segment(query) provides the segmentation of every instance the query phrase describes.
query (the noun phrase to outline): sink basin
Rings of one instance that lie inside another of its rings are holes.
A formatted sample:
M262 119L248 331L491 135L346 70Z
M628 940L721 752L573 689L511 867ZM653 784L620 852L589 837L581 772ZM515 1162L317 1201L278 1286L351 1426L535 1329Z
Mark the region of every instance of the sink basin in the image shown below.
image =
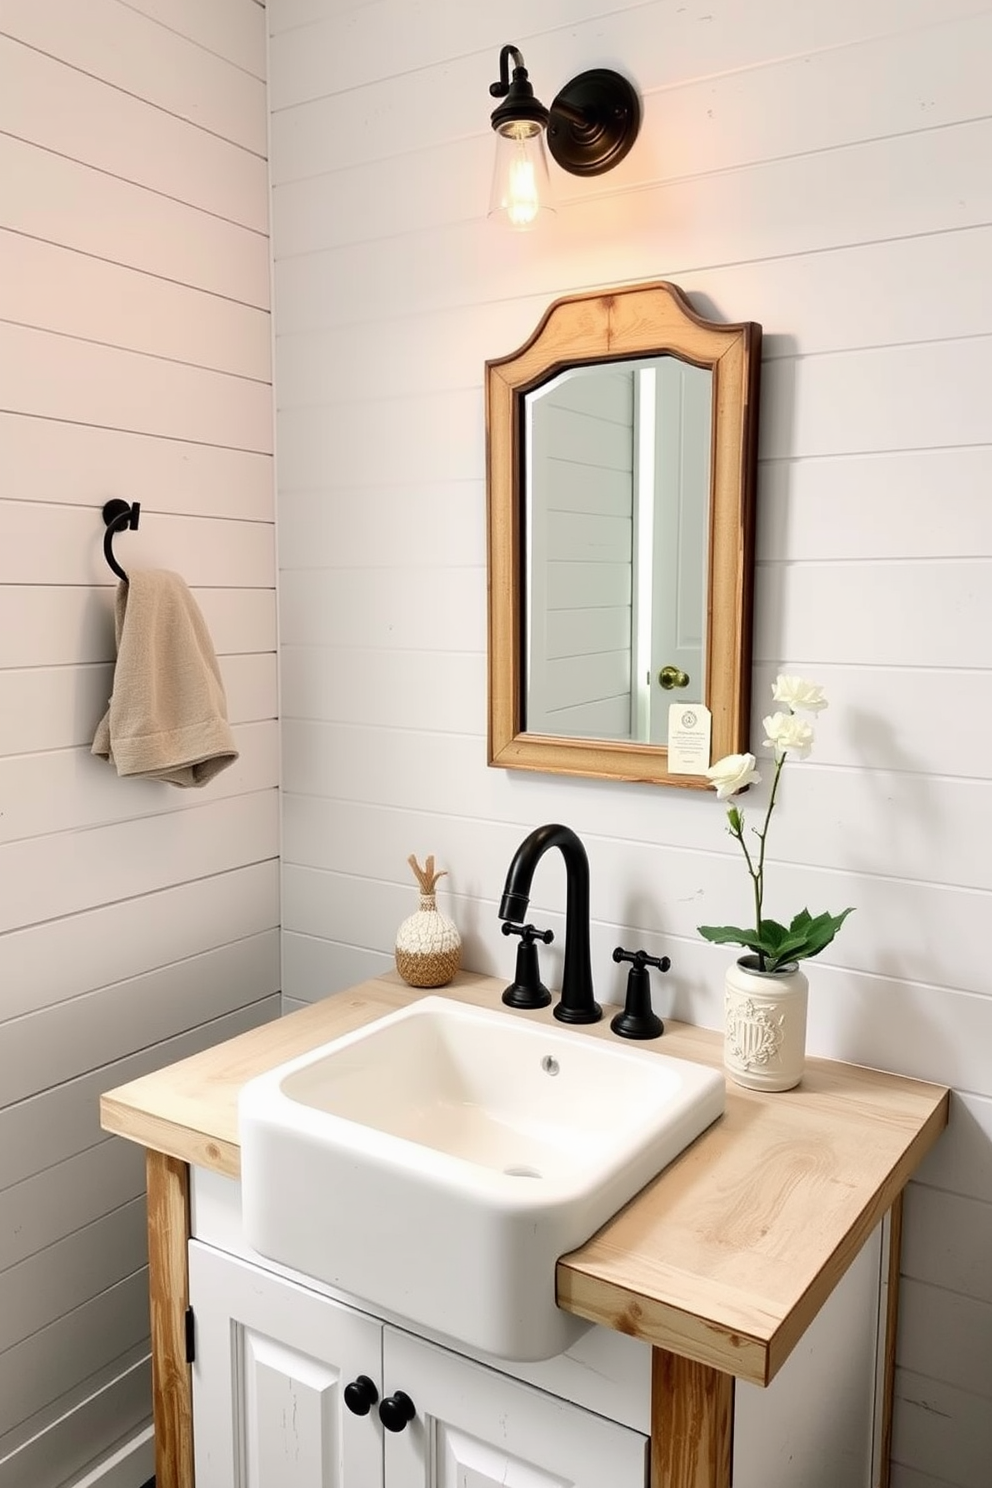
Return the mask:
M245 1238L257 1251L387 1313L485 1353L514 1360L546 1359L563 1351L586 1326L555 1306L555 1261L586 1240L719 1115L725 1103L722 1073L650 1050L430 995L246 1083L239 1108Z

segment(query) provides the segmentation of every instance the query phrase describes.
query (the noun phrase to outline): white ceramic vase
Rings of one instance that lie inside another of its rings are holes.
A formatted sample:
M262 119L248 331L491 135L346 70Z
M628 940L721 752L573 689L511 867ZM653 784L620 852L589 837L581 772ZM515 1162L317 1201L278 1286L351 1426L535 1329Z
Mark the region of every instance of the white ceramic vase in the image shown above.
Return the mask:
M774 973L757 970L757 956L748 954L729 967L726 975L724 1064L734 1082L754 1090L783 1091L794 1088L802 1078L805 1060L808 980L795 961Z

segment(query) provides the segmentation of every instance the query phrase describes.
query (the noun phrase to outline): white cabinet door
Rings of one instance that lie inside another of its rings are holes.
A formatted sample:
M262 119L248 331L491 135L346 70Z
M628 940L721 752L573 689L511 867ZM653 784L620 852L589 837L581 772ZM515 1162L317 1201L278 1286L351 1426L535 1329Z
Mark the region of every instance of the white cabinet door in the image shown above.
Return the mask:
M344 1404L344 1388L361 1374L370 1378L381 1394L381 1323L248 1263L191 1240L189 1250L191 1304L194 1308L196 1356L193 1368L194 1454L197 1488L382 1488L382 1428L375 1406L364 1416L354 1415Z
M387 1326L384 1330L384 1382L387 1395L399 1390L411 1398L417 1415L400 1432L385 1431L385 1488L608 1488L646 1488L649 1438L585 1410Z

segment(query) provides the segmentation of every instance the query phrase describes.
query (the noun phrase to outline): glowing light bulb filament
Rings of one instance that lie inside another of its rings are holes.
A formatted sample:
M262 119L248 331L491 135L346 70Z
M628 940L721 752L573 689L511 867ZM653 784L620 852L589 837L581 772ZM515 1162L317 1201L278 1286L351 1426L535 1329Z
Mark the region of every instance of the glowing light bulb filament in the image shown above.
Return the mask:
M510 223L515 227L525 227L533 223L539 211L540 203L533 162L522 147L520 152L510 165L508 175L508 187L506 209Z

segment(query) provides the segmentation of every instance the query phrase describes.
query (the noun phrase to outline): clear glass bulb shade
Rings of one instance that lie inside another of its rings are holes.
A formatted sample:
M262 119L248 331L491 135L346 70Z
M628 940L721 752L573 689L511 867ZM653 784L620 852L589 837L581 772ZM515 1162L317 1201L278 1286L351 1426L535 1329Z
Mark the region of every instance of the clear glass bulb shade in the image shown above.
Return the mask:
M514 230L525 231L533 228L554 211L550 179L542 129L527 124L516 127L513 133L497 132L496 152L488 216L497 216Z

